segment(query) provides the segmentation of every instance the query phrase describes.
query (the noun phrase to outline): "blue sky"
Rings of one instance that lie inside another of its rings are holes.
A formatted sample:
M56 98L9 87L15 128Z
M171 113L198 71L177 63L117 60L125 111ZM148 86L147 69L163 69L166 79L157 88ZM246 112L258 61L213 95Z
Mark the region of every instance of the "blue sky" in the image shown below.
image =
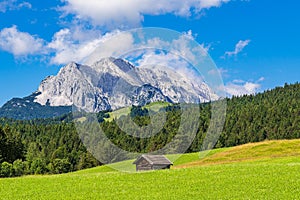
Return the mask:
M158 1L148 0L84 0L53 0L49 1L29 0L5 0L0 2L0 92L0 106L13 97L24 97L37 90L39 84L47 75L55 75L62 66L83 56L82 49L90 48L104 36L116 31L139 27L162 27L171 29L181 32L191 31L196 41L205 46L222 74L226 90L229 95L237 95L253 93L299 81L300 45L300 2L292 0L281 1L261 0L162 0ZM152 2L160 2L156 4Z

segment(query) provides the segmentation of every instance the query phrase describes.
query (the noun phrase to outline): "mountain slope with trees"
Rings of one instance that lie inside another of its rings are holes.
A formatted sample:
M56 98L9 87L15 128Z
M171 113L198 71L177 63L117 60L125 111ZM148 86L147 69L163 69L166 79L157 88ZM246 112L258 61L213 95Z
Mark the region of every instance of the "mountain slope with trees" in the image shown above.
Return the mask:
M9 101L3 105L0 109L0 117L4 117L9 118L21 120L27 120L41 118L45 118L43 119L56 117L72 112L72 106L51 106L48 104L44 105L34 102L34 100L39 93L37 92L32 94L27 97L21 98L14 98Z

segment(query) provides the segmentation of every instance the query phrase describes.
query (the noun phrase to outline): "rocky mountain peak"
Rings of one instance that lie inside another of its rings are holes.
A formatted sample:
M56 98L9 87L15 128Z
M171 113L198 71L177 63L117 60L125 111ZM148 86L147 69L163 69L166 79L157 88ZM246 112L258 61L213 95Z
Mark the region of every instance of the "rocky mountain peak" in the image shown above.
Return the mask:
M176 103L182 102L189 103L195 103L209 101L211 100L211 95L208 87L204 82L192 80L191 82L190 77L183 74L179 74L175 70L155 68L137 68L128 62L122 59L117 59L110 57L99 60L90 66L82 65L72 62L62 68L56 76L51 76L43 80L38 90L39 94L34 101L43 105L50 104L50 106L67 106L74 105L89 112L96 112L109 109L115 109L132 105L144 105L153 102L160 101L164 101Z

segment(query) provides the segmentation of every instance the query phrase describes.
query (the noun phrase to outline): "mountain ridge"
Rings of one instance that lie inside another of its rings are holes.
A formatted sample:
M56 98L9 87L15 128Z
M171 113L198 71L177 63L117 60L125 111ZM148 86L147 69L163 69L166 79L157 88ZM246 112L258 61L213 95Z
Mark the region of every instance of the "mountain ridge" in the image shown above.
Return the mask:
M57 116L57 114L65 114L66 111L71 112L72 106L88 112L97 112L109 110L114 110L132 105L139 106L143 106L152 102L163 101L171 103L202 103L217 99L206 84L201 79L197 80L190 80L189 74L179 73L175 70L170 68L163 69L156 66L140 67L136 67L126 60L109 57L100 60L89 66L72 62L61 68L56 76L49 76L42 80L36 92L28 97L11 100L4 105L2 109L2 113L7 113L11 110L17 109L19 113L20 118L34 118L38 116L37 114L26 114L26 106L20 108L18 104L26 105L26 101L30 101L31 107L37 112L44 112L48 113L51 108L54 108L53 116ZM50 113L44 116L51 117ZM17 106L13 106L15 102Z

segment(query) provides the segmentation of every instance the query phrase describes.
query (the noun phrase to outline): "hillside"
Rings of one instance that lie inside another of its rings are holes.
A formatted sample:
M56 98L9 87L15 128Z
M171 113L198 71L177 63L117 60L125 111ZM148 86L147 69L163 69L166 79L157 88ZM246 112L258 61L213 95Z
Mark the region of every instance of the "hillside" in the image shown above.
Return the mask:
M56 106L42 105L38 103L34 102L34 100L39 93L33 93L33 94L23 98L14 98L9 101L3 105L0 109L0 117L3 117L12 119L25 120L29 120L41 118L45 119L47 118L51 118L58 117L65 114L73 112L72 111L72 106Z
M251 143L239 146L228 148L213 150L211 155L202 159L189 162L190 163L184 163L174 167L176 168L187 168L200 166L204 166L226 164L238 163L253 162L267 162L278 159L291 158L296 158L300 157L300 140L299 139L295 140L288 140L270 141L266 141L258 143ZM199 155L201 156L201 152Z
M300 167L300 140L293 140L291 141L272 141L254 144L249 144L237 147L215 150L207 157L202 160L199 160L198 154L185 154L180 159L175 162L175 167L170 170L156 171L145 173L123 173L111 170L108 166L104 166L72 173L60 175L34 176L29 176L17 178L0 179L0 199L117 199L163 199L278 199L297 199L300 191L300 177L299 173ZM219 159L220 157L225 164L220 164ZM252 154L252 150L259 152L255 155ZM189 165L196 162L200 163L197 165ZM186 168L181 167L185 165L190 167ZM279 152L289 152L288 154ZM235 158L240 158L239 162ZM293 148L293 154L290 153ZM268 148L267 152L263 151ZM249 156L252 158L248 161Z
M260 94L254 95L249 95L241 97L233 97L232 99L228 99L227 104L227 112L225 125L217 146L218 147L241 145L246 143L263 141L267 139L269 140L290 139L300 138L300 83L290 85L286 83L284 87L278 87Z
M227 109L226 118L223 130L215 147L218 148L235 146L252 142L258 142L266 140L295 139L300 138L300 84L296 83L291 85L286 84L284 87L279 87L263 93L255 95L249 95L227 99ZM170 142L177 133L181 120L180 106L166 106L167 114L166 122L162 130L152 137L141 140L138 138L132 137L122 131L123 130L130 130L130 127L126 127L127 122L124 118L123 129L120 130L116 121L111 120L118 116L123 115L129 112L124 109L110 113L110 118L101 125L104 130L107 130L110 140L123 149L135 152L140 152L157 149L160 145L164 145ZM201 150L203 141L210 124L211 110L210 104L200 104L199 122L200 124L195 138L187 152L196 152ZM149 124L150 120L148 116L144 116L144 109L139 109L140 116L136 114L133 120L140 126Z

